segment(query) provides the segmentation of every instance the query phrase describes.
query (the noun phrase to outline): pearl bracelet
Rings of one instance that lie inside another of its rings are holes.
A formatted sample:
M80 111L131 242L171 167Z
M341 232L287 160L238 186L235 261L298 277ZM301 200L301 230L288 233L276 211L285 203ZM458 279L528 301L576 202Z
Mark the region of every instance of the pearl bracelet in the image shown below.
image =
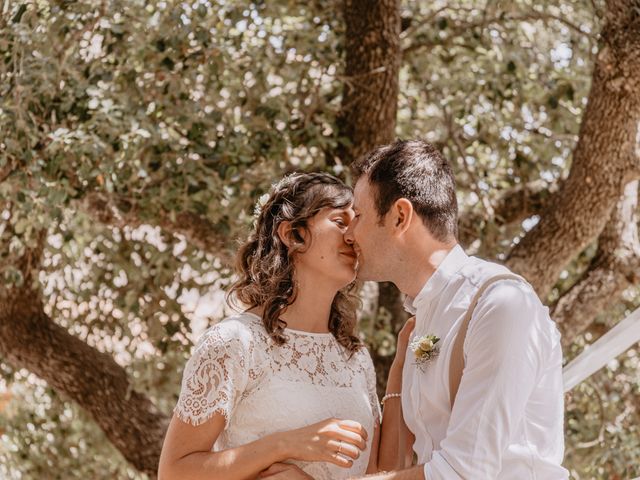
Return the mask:
M384 404L388 399L393 398L397 398L401 397L401 393L389 393L384 395L381 401L381 405L384 406Z

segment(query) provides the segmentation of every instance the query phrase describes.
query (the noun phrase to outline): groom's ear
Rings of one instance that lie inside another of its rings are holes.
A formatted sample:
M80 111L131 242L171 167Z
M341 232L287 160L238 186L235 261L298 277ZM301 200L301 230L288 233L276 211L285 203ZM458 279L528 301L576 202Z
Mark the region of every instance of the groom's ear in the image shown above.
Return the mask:
M412 203L407 198L401 198L396 200L392 206L391 210L393 214L392 220L394 229L399 234L406 232L410 225L415 213Z

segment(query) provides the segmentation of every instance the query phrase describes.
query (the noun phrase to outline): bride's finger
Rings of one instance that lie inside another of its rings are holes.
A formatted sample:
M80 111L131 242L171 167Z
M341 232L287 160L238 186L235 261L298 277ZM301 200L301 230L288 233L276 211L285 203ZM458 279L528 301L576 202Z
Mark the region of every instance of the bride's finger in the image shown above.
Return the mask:
M356 432L349 430L341 429L336 432L335 438L339 440L344 440L354 445L362 450L367 448L367 433L363 431L364 435L358 432Z
M336 435L335 440L352 445L362 450L366 450L366 440L359 434L346 430L342 430Z
M365 441L368 437L366 429L358 422L351 420L342 420L338 422L339 427L343 429L348 430L360 435Z
M340 467L346 468L350 468L353 464L353 460L350 458L342 454L334 452L330 452L326 457L326 461L334 464Z
M398 335L398 338L404 341L408 340L409 337L411 333L415 327L415 316L408 319L400 331Z
M359 448L347 442L339 440L332 440L326 445L331 453L337 453L349 457L354 460L359 458L361 452Z

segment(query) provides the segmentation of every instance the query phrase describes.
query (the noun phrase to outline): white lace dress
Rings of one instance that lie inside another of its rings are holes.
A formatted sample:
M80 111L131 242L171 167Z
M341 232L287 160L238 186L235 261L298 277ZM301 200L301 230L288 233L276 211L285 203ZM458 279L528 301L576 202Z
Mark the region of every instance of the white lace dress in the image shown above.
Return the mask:
M343 348L330 333L322 334L285 329L288 341L280 347L270 339L259 317L248 312L227 318L209 329L202 336L185 368L180 396L174 411L182 421L195 425L203 423L215 413L222 414L226 420L225 429L212 447L212 452L239 446L273 433L295 429L332 417L355 420L361 423L368 432L367 448L349 469L323 462L293 462L317 480L340 479L364 474L367 467L374 427L381 417L375 386L375 371L368 351L363 347L349 359Z

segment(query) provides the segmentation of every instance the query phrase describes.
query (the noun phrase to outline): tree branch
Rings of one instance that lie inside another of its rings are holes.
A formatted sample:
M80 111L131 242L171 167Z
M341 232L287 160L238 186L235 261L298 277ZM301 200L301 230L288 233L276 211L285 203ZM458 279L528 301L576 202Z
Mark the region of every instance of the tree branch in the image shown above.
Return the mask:
M598 241L598 249L589 267L575 285L564 294L552 308L552 316L557 323L563 336L562 341L564 346L570 345L580 333L589 327L599 313L603 311L614 300L620 297L626 288L640 281L640 241L638 237L638 180L627 184L623 196L617 205Z
M601 233L627 183L640 177L640 160L638 154L638 127L640 120L640 21L640 15L608 11L601 36L602 46L596 60L588 103L583 119L569 175L548 209L542 214L539 222L511 251L507 263L513 270L525 276L533 285L541 297L545 298L562 270L571 260ZM634 10L630 2L623 2L628 10Z
M183 235L191 244L204 251L214 254L225 264L231 264L233 260L233 254L229 249L228 240L209 219L192 212L180 212L173 218L167 213L160 215L154 225L157 225L168 233ZM146 223L140 216L139 212L135 206L127 199L98 192L93 192L86 195L81 202L84 210L90 214L95 216L97 220L104 224L122 228L126 226L134 228Z
M538 180L524 184L518 185L504 192L497 200L492 203L493 216L489 217L485 209L472 208L462 213L459 219L459 240L463 245L468 246L476 239L480 237L485 222L491 221L498 227L507 226L520 222L534 215L539 215L553 203L554 195L559 190L559 183L549 186L545 181Z
M6 287L0 285L0 354L15 367L25 368L44 380L61 395L74 401L88 412L113 444L136 469L155 477L164 434L168 420L164 414L160 413L146 396L133 390L125 370L109 355L98 351L53 322L44 312L36 275L34 283L32 273L38 270L45 234L43 230L40 235L39 247L26 250L24 255L13 263L23 272L24 280L20 286Z
M15 167L15 161L12 159L8 159L6 164L5 165L1 170L0 168L0 183L1 183L8 178L10 174L14 171Z
M532 11L524 14L516 15L510 15L504 12L496 16L472 22L464 22L451 29L451 33L444 39L440 38L419 42L413 42L402 50L403 56L426 48L428 49L445 44L449 41L467 32L476 28L484 28L496 23L500 24L508 21L519 22L534 20L540 20L544 22L555 21L562 24L581 35L589 37L595 42L598 36L585 31L579 26L570 21L566 18L549 13Z

